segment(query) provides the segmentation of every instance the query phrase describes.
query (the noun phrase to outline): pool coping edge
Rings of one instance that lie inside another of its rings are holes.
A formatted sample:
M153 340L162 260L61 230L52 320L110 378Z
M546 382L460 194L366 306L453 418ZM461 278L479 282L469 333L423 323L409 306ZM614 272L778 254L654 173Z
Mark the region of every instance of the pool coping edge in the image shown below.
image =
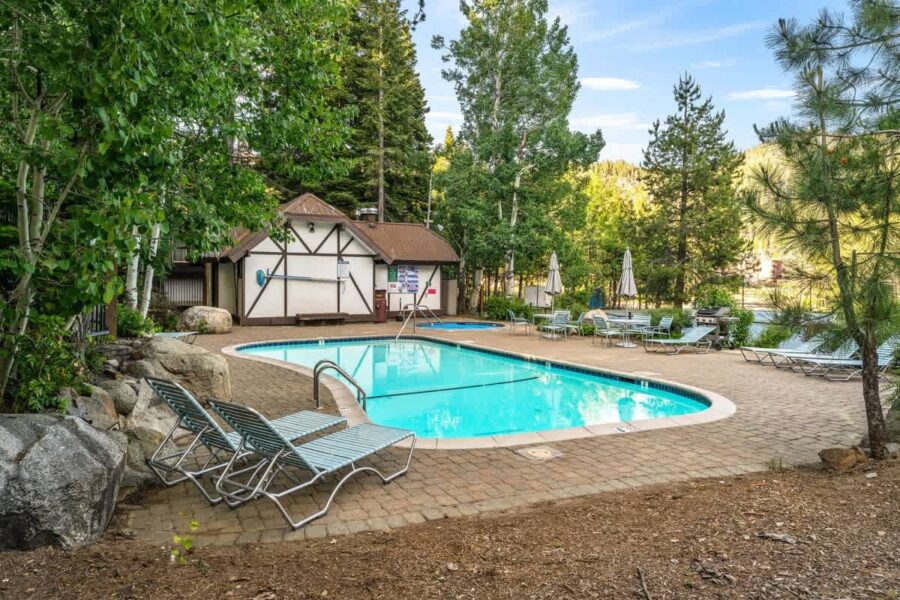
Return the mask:
M562 360L542 357L460 341L419 334L404 334L401 339L418 339L480 351L505 355L530 362L541 362L607 377L621 378L635 382L644 381L662 386L667 386L702 397L709 405L707 409L685 415L638 420L532 432L467 438L416 438L416 448L430 450L452 450L500 448L557 442L581 438L628 434L667 428L704 424L728 418L736 412L736 405L722 394L687 384L654 377L650 377ZM223 347L220 352L228 356L261 362L290 370L307 377L313 378L313 369L273 358L239 353L239 349L252 346L304 341L385 340L395 336L375 335L361 335L265 340L241 343ZM359 404L353 391L346 385L331 375L323 374L321 381L330 392L340 414L347 419L348 426L372 422ZM408 447L411 442L407 440L397 446Z

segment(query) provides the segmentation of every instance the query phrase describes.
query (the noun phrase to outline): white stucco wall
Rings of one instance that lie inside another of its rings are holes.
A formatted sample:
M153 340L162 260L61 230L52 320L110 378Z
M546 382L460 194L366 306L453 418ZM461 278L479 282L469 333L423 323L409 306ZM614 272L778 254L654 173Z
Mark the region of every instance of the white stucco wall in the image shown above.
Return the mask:
M229 311L232 315L236 315L237 311L235 289L235 265L231 263L221 263L217 265L218 269L218 284L217 288L218 300L218 306Z
M279 247L268 237L243 259L246 275L245 296L246 318L289 318L304 314L346 313L352 315L367 315L371 313L374 298L373 277L374 262L372 256L344 256L350 264L349 271L357 285L348 279L339 285L337 281L339 249L348 255L373 255L373 251L357 240L347 230L331 232L335 223L315 222L311 232L308 221L292 220L293 228L303 241L292 239L287 246L288 253L303 253L287 256L287 262L278 267L277 275L310 277L330 281L312 281L272 279L251 312L250 308L262 290L256 280L256 270L273 270L281 257ZM285 284L287 288L287 305L285 309ZM278 254L260 254L260 252L272 252ZM318 250L318 254L307 253Z
M441 269L434 264L417 265L419 272L419 288L416 294L411 293L387 292L388 311L398 311L407 304L412 304L417 301L435 311L441 309ZM376 274L376 289L388 289L387 265L377 265ZM429 294L427 290L433 290L434 294ZM430 284L427 278L432 277Z

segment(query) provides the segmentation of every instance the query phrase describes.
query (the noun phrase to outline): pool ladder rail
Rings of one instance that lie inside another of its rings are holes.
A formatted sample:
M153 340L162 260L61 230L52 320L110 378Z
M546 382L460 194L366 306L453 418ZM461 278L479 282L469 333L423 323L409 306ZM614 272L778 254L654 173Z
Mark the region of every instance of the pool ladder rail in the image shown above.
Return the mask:
M361 405L364 412L367 407L367 395L362 387L348 372L335 362L327 359L319 360L315 365L313 370L314 378L314 397L316 408L320 409L320 395L319 391L320 383L320 378L323 372L329 369L335 370L347 380L356 389L356 400Z
M413 333L417 332L416 331L417 315L420 311L425 320L430 323L443 323L439 317L435 314L431 308L425 305L415 304L409 304L404 306L402 312L409 310L410 312L406 317L400 330L395 338L395 341L399 340L410 320L413 322Z

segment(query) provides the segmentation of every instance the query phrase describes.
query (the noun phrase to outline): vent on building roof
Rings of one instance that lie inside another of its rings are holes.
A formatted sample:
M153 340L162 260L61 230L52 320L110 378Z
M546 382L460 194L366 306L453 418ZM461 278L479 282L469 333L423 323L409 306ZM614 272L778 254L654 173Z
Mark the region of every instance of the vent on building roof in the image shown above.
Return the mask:
M357 217L361 220L367 221L368 223L373 224L377 221L378 213L378 209L374 207L368 207L364 208L357 209Z

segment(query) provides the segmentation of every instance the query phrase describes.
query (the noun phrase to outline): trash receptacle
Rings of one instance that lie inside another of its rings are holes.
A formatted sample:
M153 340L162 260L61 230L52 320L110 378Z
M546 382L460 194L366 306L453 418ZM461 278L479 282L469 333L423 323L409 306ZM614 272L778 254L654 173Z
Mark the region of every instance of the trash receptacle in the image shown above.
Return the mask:
M387 309L386 290L375 290L374 303L375 323L384 323L387 319Z

